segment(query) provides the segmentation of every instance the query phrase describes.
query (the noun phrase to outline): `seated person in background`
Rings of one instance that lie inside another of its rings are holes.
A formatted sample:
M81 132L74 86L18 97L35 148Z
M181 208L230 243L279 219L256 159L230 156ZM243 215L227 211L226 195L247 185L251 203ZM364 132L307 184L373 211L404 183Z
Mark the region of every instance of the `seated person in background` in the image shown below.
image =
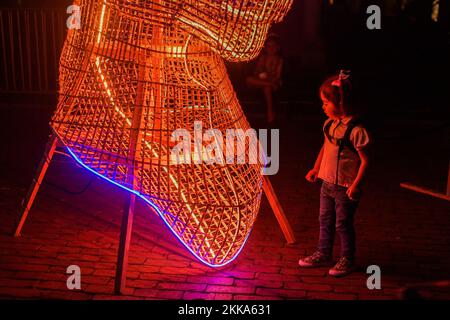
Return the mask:
M258 59L256 69L254 75L248 77L246 80L247 86L258 88L262 88L264 92L267 108L267 122L270 123L274 121L276 117L273 107L273 92L277 90L281 85L281 76L283 60L280 54L280 47L278 39L275 35L272 35L267 39L264 51Z

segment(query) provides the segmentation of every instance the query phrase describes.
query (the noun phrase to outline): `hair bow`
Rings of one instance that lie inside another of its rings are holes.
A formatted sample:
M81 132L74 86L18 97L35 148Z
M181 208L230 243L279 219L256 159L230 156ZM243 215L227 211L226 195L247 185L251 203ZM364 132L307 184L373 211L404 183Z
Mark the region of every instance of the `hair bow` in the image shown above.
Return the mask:
M342 87L342 81L347 80L351 77L350 76L351 71L349 70L341 70L339 75L338 79L332 82L332 86L341 87Z

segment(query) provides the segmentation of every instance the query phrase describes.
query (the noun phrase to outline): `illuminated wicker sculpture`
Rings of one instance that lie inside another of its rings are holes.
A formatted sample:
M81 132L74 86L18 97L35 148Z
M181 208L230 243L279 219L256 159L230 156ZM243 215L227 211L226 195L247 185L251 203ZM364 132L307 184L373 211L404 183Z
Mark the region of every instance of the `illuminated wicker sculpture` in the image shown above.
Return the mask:
M152 206L183 244L201 261L211 266L225 265L234 259L243 247L257 216L262 192L262 164L176 164L170 156L174 143L170 138L174 130L183 128L193 132L194 122L201 121L205 129L215 128L224 132L230 128L246 130L250 127L243 113L231 84L222 58L232 61L250 60L259 54L271 24L281 20L289 10L292 0L99 0L82 0L77 3L81 8L81 29L70 31L62 53L60 71L60 95L58 107L51 124L55 133L78 161L92 171L140 196Z

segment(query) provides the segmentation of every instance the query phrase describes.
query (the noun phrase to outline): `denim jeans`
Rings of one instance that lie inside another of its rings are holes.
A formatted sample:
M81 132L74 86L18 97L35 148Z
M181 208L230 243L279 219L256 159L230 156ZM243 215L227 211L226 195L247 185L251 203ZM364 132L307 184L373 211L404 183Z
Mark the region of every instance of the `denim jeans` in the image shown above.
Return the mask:
M354 217L359 201L350 200L346 193L347 188L337 185L328 183L324 181L321 188L320 201L320 213L319 217L320 227L320 232L318 250L325 255L332 255L335 234L336 230L340 238L341 246L341 255L353 260L355 253L355 240Z

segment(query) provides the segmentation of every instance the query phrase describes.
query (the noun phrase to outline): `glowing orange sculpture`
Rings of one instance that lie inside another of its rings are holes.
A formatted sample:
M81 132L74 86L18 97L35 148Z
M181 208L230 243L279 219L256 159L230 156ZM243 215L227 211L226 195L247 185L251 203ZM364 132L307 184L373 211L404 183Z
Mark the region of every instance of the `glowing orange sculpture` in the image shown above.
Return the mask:
M92 171L140 196L153 206L173 232L190 251L203 262L212 266L225 265L235 258L242 248L255 221L259 208L262 189L261 164L176 164L171 160L170 152L174 144L170 137L174 130L182 128L193 131L195 121L202 121L204 127L222 130L250 128L237 99L222 59L240 61L252 59L259 54L271 24L280 21L290 8L292 0L81 0L75 3L81 7L81 29L70 31L62 53L60 71L60 95L58 107L51 124L57 136L68 148L76 159Z

